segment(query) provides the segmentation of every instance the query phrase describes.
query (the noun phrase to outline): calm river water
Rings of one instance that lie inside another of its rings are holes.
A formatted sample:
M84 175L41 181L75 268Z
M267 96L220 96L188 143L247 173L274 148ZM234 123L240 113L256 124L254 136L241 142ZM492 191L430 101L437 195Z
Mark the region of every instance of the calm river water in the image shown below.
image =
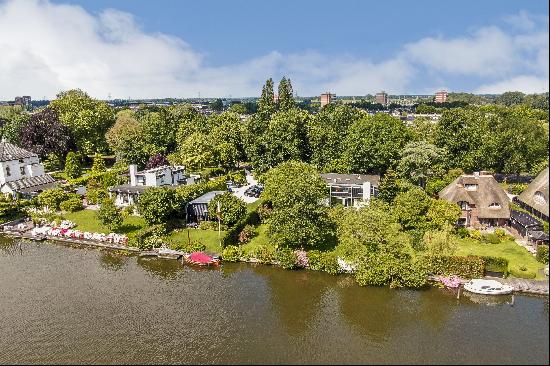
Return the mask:
M416 291L358 287L350 277L329 275L310 271L287 271L276 268L243 264L228 264L219 269L196 269L184 266L178 261L146 259L109 252L54 244L25 242L20 246L12 241L0 237L0 363L371 363L549 363L549 319L548 298L516 296L512 305L512 296L495 298L471 297L463 293L458 301L455 293L439 289Z

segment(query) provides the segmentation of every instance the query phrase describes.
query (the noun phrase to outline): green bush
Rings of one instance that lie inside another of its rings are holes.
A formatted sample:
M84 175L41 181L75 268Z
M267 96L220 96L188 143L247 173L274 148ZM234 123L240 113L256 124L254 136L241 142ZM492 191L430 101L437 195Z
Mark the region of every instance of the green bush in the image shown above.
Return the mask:
M129 216L133 215L136 208L135 205L130 205L123 208L122 209L122 214L128 216Z
M507 238L506 237L507 235L505 230L500 228L498 228L494 230L494 234L500 238L501 239Z
M236 262L240 261L241 258L244 257L244 252L241 247L237 246L227 246L227 247L223 249L222 255L222 259L225 261L232 262Z
M456 231L457 235L461 238L466 238L470 236L469 230L463 227L460 227L456 229Z
M131 244L143 250L151 249L153 243L154 245L157 241L155 240L167 234L167 229L166 225L162 224L157 224L140 229L134 236Z
M201 221L199 225L199 229L204 230L213 230L217 231L218 229L218 222L214 221ZM226 228L226 226L225 225L221 225L221 230L225 230Z
M242 230L239 235L238 240L240 244L244 244L249 242L254 236L255 235L254 226L247 224Z
M393 288L396 287L421 288L427 284L428 271L424 263L411 260L410 256L400 253L396 254L386 253L378 253L367 256L361 263L355 273L355 278L359 285L363 286L368 285L378 286L389 285Z
M484 267L485 271L496 272L501 272L505 274L508 272L508 268L509 262L507 259L501 257L487 256L481 256L481 257L484 262Z
M192 241L190 242L180 242L171 244L171 249L182 251L186 253L199 252L206 250L206 246L199 241Z
M222 247L225 247L229 245L237 245L239 242L239 237L242 230L248 225L254 226L260 223L259 214L255 211L251 211L246 213L244 217L239 220L236 224L227 230L226 235L222 239Z
M288 248L284 248L277 251L276 251L275 255L275 259L278 261L280 266L285 269L293 269L297 268L296 263L296 255L293 250L292 250Z
M498 244L501 242L501 238L498 235L491 233L487 234L484 234L482 237L483 242L490 244Z
M526 267L522 266L523 267L511 267L509 270L510 274L515 277L520 278L528 279L532 279L536 277L536 273L533 271L528 270Z
M423 262L428 271L436 275L456 275L463 278L479 278L484 276L484 270L485 264L482 258L475 256L459 257L461 256L427 256L422 259Z
M470 238L481 241L483 238L482 234L477 230L469 230L469 234Z
M60 206L61 210L69 212L74 212L82 210L84 208L83 205L82 200L83 199L74 197L62 202L61 202Z
M316 250L312 250L307 252L308 264L308 268L314 270L323 271L335 275L339 273L339 266L337 260L337 254L333 251L327 252L323 252Z
M251 256L251 257L255 258L261 263L267 264L271 264L274 258L274 251L271 247L264 245L262 245L257 247L252 251Z
M536 258L536 260L542 263L547 264L549 263L549 249L548 245L543 245L539 244L537 247Z

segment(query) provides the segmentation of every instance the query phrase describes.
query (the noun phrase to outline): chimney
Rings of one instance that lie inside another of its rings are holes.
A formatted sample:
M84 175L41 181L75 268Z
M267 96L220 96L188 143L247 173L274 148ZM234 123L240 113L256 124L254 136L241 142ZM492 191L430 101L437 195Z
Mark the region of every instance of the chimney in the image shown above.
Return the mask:
M137 175L137 165L133 164L130 164L129 166L130 184L132 186L136 186L137 184L136 173Z

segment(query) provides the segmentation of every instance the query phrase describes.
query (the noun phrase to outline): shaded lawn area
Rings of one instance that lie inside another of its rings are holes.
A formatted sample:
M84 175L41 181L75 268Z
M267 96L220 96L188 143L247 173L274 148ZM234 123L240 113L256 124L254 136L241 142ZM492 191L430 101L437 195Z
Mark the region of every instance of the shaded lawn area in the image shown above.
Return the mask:
M466 238L466 239L459 239L459 248L457 251L456 255L467 255L490 256L501 257L507 259L509 262L509 267L517 268L524 265L529 270L534 271L537 275L537 279L541 279L545 278L544 276L539 274L539 270L545 267L545 265L535 260L535 257L524 248L513 241L507 240L497 244L488 244L482 243L476 240Z
M242 247L246 253L251 253L257 248L261 246L266 246L274 248L269 242L267 234L267 224L262 224L255 228L255 236L251 239L249 243L243 245Z
M111 231L99 221L96 215L97 211L84 209L80 211L64 214L63 217L68 220L73 221L76 225L77 230L109 234ZM118 233L126 235L130 237L139 230L146 226L145 220L143 218L136 216L124 216L123 224Z
M217 230L209 230L195 229L192 228L188 229L181 229L177 231L174 231L167 236L166 235L166 240L170 243L187 243L190 237L190 241L197 241L205 245L207 252L217 253L221 253L220 238ZM226 232L221 230L221 238L223 238ZM188 237L188 231L189 233L189 238Z
M247 211L250 212L255 211L263 202L263 200L261 198L252 203L247 203L246 205L247 207Z

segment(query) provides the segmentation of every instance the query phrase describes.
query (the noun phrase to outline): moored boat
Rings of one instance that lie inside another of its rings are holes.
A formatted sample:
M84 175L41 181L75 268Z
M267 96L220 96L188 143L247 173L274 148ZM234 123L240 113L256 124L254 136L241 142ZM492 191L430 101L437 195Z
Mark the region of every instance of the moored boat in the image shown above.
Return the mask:
M470 292L478 294L487 295L500 295L509 294L513 292L513 287L508 285L502 284L500 282L493 280L477 279L473 279L464 284L464 289Z
M194 252L185 257L186 262L193 265L206 266L217 266L220 264L220 260L217 258L213 257L201 252Z

